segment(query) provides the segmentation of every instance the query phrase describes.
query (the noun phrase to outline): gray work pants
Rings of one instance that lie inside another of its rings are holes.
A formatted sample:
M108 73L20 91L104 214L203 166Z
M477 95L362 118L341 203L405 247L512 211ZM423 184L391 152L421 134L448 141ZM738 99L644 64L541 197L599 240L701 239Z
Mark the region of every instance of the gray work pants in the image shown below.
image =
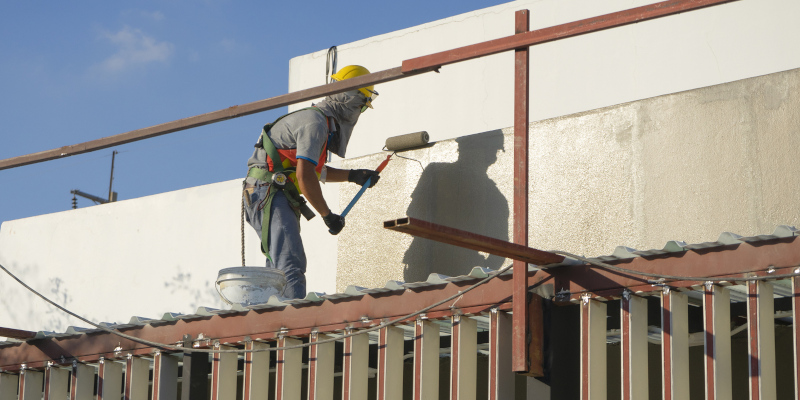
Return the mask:
M283 191L278 191L272 200L269 233L269 249L272 260L267 259L266 266L283 270L288 281L281 297L290 298L304 298L306 294L306 283L305 274L307 262L300 234L300 221L292 209ZM246 217L247 222L254 228L260 239L262 234L262 213L269 185L257 186L250 196L250 201L245 203Z

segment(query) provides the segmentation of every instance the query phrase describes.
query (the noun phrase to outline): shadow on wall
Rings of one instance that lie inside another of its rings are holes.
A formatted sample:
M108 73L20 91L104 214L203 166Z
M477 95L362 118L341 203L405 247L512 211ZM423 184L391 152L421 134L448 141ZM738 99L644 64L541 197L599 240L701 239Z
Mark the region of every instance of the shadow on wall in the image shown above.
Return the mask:
M503 240L508 240L509 205L497 185L487 174L489 167L497 161L498 151L504 151L504 135L500 130L456 138L458 158L454 163L431 162L425 169L412 194L407 216ZM438 273L450 276L465 275L475 266L497 269L504 263L504 258L491 255L487 257L476 251L421 238L415 237L402 259L405 265L404 278L406 282L425 281L430 273Z

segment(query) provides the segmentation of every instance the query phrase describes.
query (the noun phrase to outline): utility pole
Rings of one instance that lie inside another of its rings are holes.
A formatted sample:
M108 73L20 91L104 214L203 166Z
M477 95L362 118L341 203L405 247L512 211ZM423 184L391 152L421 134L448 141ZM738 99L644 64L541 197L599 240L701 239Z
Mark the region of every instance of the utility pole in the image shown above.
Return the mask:
M115 155L118 153L115 149L112 153L112 157L111 170L109 187L108 198L108 202L115 202L117 199L117 193L112 191L113 180L114 176L114 169Z
M117 197L118 193L113 191L112 189L114 174L115 155L119 153L115 149L112 153L112 158L110 180L109 185L108 198L106 199L101 197L86 193L76 189L71 191L70 193L73 194L72 205L72 209L77 209L77 199L75 196L80 196L100 204L104 204L117 201Z

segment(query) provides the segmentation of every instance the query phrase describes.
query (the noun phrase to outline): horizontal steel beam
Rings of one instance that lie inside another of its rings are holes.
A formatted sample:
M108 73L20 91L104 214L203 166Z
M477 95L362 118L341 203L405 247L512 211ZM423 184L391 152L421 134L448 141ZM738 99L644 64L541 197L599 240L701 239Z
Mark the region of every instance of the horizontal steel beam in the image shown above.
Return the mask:
M4 337L18 339L27 339L35 337L36 333L34 332L10 328L0 327L0 337Z
M409 74L436 70L443 66L512 50L536 45L645 21L731 2L739 0L670 0L653 4L550 27L518 34L442 52L403 61L402 66L402 71Z
M412 313L460 292L478 280L474 279L415 289L409 289L371 295L355 296L339 300L326 300L319 303L280 307L181 320L120 329L126 334L139 338L160 343L181 345L186 334L196 338L200 336L225 343L236 343L248 337L254 340L274 340L280 331L295 335L309 334L315 327L321 333L348 328L361 329L377 325L384 320L392 320ZM29 368L40 368L50 361L70 363L73 359L82 362L96 362L101 356L110 359L124 358L128 354L140 355L152 353L155 349L102 331L65 337L38 339L0 347L0 371L16 371L25 363ZM510 303L512 274L506 274L491 280L458 298L457 310L484 309ZM453 314L452 303L445 303L426 312L428 318L445 317Z
M703 284L707 278L724 278L731 277L729 281L734 282L746 277L778 275L796 273L800 264L800 236L753 243L747 243L652 256L645 256L605 262L605 263L633 271L684 277L688 279L668 279L658 283L675 288L684 288ZM640 275L616 272L587 264L546 269L538 273L553 278L554 286L569 294L571 300L579 299L581 293L589 292L598 297L608 297L619 296L623 288L627 288L633 292L661 290L653 282L654 278L644 277Z
M403 61L402 66L354 78L241 105L115 135L78 144L66 146L46 151L0 160L0 170L12 168L61 158L103 149L239 117L269 110L357 88L391 81L435 70L444 65L465 61L502 52L589 33L739 0L671 0L538 30Z
M384 222L384 228L449 244L474 250L480 251L537 265L543 265L563 262L565 258L559 255L490 237L469 232L409 217Z
M7 169L61 158L103 149L171 133L261 112L358 88L391 81L428 71L403 73L399 67L362 76L294 92L283 95L199 115L115 135L78 144L66 146L46 151L0 160L0 170Z

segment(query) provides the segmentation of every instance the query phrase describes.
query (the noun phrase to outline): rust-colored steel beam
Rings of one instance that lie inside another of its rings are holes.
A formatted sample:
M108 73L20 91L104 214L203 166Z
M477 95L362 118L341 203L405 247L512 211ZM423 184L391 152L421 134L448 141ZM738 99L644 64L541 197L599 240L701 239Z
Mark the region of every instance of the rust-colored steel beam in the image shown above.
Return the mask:
M483 251L491 254L537 265L543 265L562 262L565 258L559 255L493 238L409 217L405 217L396 220L384 221L384 228L449 244L479 251Z
M91 141L26 155L0 160L0 170L12 168L61 158L103 149L188 129L249 115L358 88L391 81L418 74L421 72L403 73L400 67L396 67L362 76L311 88L241 105L237 105L224 109L127 132Z
M515 50L514 113L514 166L513 179L514 183L513 226L513 243L528 248L528 156L529 94L529 46ZM512 371L524 373L529 371L530 367L528 339L530 335L527 294L527 263L520 260L513 260L513 267L514 284L513 293L512 366ZM530 18L528 10L520 10L515 13L515 35L522 35L529 31L529 22Z
M605 263L636 271L650 273L671 275L698 279L674 279L664 280L661 284L671 287L688 287L702 284L706 277L720 278L729 277L732 282L751 275L766 276L792 273L800 263L800 236L761 242L754 244L745 243L714 248L649 257L643 257L614 261L609 261ZM554 285L561 290L568 291L572 300L578 299L581 293L588 292L600 297L619 296L624 287L634 292L659 290L653 284L653 279L634 274L621 273L585 264L543 270L538 273L552 278Z
M357 88L391 81L427 72L438 70L441 66L557 40L703 8L739 0L671 0L649 5L511 36L403 61L402 66L346 80L224 109L86 142L31 154L0 160L0 170L7 169L94 151L209 124L273 109Z
M424 288L350 298L342 300L328 300L309 306L276 308L169 322L155 326L147 325L122 329L123 333L155 342L171 344L182 343L184 335L217 339L221 342L235 343L248 336L255 340L263 339L274 340L278 332L287 330L291 332L319 327L321 332L330 331L322 328L347 323L357 328L370 326L367 321L376 326L382 319L394 319L415 312L447 297L459 293L477 281L467 280L440 285L434 290ZM128 354L149 354L153 352L153 348L104 332L28 341L0 347L0 369L7 371L18 370L24 362L30 369L45 366L47 361L60 360L62 356L69 362L73 359L90 362L102 356L111 359ZM458 309L472 312L494 306L508 303L511 298L511 275L502 275L463 295L458 302ZM430 319L434 316L445 317L451 315L453 311L447 303L426 312Z
M36 333L34 332L10 328L0 327L0 337L4 337L18 339L29 339L35 337Z
M403 61L401 70L406 73L426 72L436 70L443 66L499 53L577 36L681 13L731 2L739 0L671 0L603 15L599 16L510 36L429 55Z

